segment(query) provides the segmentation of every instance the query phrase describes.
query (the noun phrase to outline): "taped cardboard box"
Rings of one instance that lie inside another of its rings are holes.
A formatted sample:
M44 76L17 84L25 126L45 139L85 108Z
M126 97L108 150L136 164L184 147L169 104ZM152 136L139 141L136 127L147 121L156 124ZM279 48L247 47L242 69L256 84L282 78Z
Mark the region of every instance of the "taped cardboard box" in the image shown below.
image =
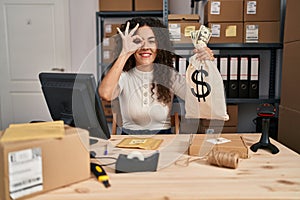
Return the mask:
M204 18L205 23L212 22L243 22L243 0L208 0L204 10L205 14L205 20Z
M224 22L220 23L214 22L212 23L208 23L208 27L212 30L212 34L211 38L209 42L212 43L243 43L243 24L241 21L240 23L234 22Z
M105 24L104 29L104 36L105 38L109 38L117 35L118 34L117 27L119 27L120 29L121 25L122 24L112 24L108 23L110 24Z
M146 0L134 0L134 7L135 11L159 11L163 10L163 0L150 0L152 1Z
M244 25L244 42L247 43L280 43L280 22L245 22Z
M1 142L0 145L0 199L5 200L17 199L34 195L74 183L90 178L90 161L88 148L89 142L89 136L88 131L80 129L70 128L66 128L65 137L61 139L52 138L48 139L33 140L10 142Z
M280 21L280 8L281 0L245 0L244 3L244 20L245 22L254 21Z
M131 0L99 0L99 11L132 11L133 9L133 1Z
M281 97L280 104L285 107L287 107L297 112L300 112L300 95L298 91L299 91L299 86L300 80L299 82L300 66L299 52L300 50L300 41L293 41L295 42L284 43L283 54L282 72L281 89Z
M248 148L245 143L242 136L239 134L222 134L218 137L220 138L224 138L231 141L225 143L219 144L215 144L212 149L222 152L233 152L238 153L240 158L248 158ZM189 149L189 155L196 156L200 155L199 154L204 141L207 141L207 134L194 134Z
M215 132L220 131L218 132L227 133L233 133L237 132L238 122L238 105L227 105L227 112L229 116L229 120L224 122L224 121L219 120L215 120L201 119L200 124L200 133L205 133L209 130L207 129L214 129Z
M299 10L300 6L300 1L298 0L287 0L286 3L286 8L284 26L284 43L295 41L299 41L300 39L300 26L297 24L299 23L298 21L300 18L300 14Z
M190 32L193 31L197 30L200 28L200 24L199 19L200 21L200 16L195 14L185 14L187 15L181 14L172 14L168 15L168 26L170 34L171 40L175 42L182 43L192 43L192 41L190 37Z

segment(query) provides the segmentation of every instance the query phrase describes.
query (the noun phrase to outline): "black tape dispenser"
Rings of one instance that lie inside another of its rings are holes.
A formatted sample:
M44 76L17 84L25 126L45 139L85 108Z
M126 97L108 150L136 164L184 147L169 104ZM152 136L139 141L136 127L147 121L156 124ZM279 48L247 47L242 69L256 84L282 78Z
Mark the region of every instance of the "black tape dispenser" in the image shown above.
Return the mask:
M146 158L144 156L141 152L137 151L132 151L131 153L127 155L123 154L120 154L116 162L116 173L120 173L137 172L156 171L157 169L158 161L159 157L159 153L158 151Z

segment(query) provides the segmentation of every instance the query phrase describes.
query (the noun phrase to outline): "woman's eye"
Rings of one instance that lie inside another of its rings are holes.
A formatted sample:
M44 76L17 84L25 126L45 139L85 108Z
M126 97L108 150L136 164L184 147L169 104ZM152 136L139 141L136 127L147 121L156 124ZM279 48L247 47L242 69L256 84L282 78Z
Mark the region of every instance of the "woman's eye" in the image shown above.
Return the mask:
M150 45L151 44L155 44L157 42L154 40L149 40Z
M142 42L142 40L138 39L133 40L133 42L137 44L138 44Z

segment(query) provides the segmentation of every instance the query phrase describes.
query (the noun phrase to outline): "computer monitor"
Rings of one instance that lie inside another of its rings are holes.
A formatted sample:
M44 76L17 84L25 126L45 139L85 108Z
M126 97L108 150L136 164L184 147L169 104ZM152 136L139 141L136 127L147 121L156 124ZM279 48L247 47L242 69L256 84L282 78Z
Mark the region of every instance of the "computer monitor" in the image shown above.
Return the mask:
M100 98L97 91L95 79L93 74L73 73L51 73L41 72L39 76L43 93L50 113L53 120L63 120L65 124L75 127L80 127L89 131L90 136L103 139L110 139L110 133ZM91 144L97 141L90 139L90 144Z

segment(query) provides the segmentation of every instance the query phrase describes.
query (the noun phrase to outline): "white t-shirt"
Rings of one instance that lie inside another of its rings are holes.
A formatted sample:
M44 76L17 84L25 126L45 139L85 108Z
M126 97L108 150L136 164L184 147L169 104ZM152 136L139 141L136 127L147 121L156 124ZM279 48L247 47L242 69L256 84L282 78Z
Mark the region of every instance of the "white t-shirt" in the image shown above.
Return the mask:
M119 97L120 107L122 116L123 126L124 128L134 130L158 130L167 129L171 127L170 122L170 112L174 95L172 93L172 99L170 103L166 104L157 101L156 90L155 89L154 94L152 97L151 86L153 76L153 72L145 72L141 71L136 68L134 68L127 72L122 72L119 81L120 92ZM185 95L185 79L178 74L174 74L172 77L174 79L173 84L171 90L178 96L183 99Z

